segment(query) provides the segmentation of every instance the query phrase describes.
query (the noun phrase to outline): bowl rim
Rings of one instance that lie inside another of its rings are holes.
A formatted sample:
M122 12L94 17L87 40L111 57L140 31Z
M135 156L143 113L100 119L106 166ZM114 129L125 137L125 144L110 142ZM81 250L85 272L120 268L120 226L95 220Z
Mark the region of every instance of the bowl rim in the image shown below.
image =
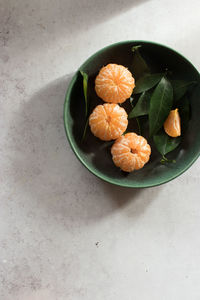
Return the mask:
M77 78L79 71L95 57L102 52L106 50L115 46L131 43L137 43L150 44L166 48L179 56L192 66L196 72L200 75L199 71L196 68L188 59L178 52L170 47L156 42L144 40L125 40L115 43L113 43L102 48L97 51L86 59L78 69L73 76L66 91L64 105L63 117L65 132L69 143L75 155L84 166L88 170L97 177L108 183L118 186L130 188L145 188L158 186L171 181L179 176L189 169L192 165L198 158L200 154L200 150L186 166L177 173L169 178L168 179L160 180L152 184L145 184L141 185L134 182L134 185L122 182L121 184L113 179L91 167L86 163L82 157L78 152L72 140L69 130L67 119L67 111L69 107L69 97L71 93L74 84Z

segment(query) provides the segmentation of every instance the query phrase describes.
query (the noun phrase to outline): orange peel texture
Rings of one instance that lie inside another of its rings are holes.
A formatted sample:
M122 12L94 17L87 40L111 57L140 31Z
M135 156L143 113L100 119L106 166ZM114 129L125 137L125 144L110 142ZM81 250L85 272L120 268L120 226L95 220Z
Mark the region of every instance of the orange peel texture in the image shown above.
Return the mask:
M151 152L151 148L147 141L144 137L140 136L135 133L128 133L118 138L113 145L111 149L112 158L115 165L125 172L132 172L132 171L141 169L149 160Z
M95 90L98 96L106 102L113 103L122 103L131 96L132 93L135 86L135 81L130 71L125 67L121 65L115 64L109 64L107 65L101 69L95 80Z
M128 125L128 123L127 114L125 110L117 104L109 104L107 103L102 105L98 105L93 111L89 118L89 122L90 128L93 134L100 139L104 141L108 141L116 139L122 135L126 129Z

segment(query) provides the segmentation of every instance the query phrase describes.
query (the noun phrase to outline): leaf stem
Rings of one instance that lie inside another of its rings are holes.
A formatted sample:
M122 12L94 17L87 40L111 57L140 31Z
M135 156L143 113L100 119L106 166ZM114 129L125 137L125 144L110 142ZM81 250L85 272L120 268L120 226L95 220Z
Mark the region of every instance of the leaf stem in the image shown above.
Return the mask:
M86 135L87 129L89 122L89 118L87 118L84 129L81 141L82 143L84 140Z
M160 163L164 164L167 163L176 163L176 160L170 160L165 156L163 154L161 161L160 159Z

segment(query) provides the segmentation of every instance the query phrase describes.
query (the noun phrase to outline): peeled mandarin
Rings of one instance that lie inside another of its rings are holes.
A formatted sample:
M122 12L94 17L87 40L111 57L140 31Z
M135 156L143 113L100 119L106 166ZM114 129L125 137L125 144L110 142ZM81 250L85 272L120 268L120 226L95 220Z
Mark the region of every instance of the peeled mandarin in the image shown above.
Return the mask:
M118 138L113 145L111 149L112 158L115 165L125 172L131 172L135 170L141 169L149 160L151 152L151 148L147 141L144 137L140 136L135 133L128 133Z
M181 135L181 125L180 116L178 110L179 109L174 109L176 110L171 110L165 122L164 123L164 129L167 134L172 137L177 137Z
M128 125L127 114L125 110L117 104L110 104L106 103L108 104L99 105L95 108L89 118L89 123L92 133L101 140L108 141L116 139L122 135L126 129Z
M107 65L101 69L95 80L95 89L98 96L106 102L113 103L122 103L132 95L133 89L135 86L135 81L130 71L125 67L121 65L115 64L109 64Z

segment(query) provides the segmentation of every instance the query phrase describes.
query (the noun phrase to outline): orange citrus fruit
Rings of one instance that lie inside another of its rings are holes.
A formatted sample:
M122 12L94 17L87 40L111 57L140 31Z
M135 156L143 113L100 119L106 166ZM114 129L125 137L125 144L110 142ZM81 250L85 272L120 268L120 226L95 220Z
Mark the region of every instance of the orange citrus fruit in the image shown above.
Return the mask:
M101 69L95 80L95 89L98 96L106 102L117 103L122 103L132 95L133 89L135 86L135 81L130 71L125 67L121 65L113 64L109 64L107 65Z
M91 130L94 135L102 140L107 141L113 140L116 139L123 134L123 133L126 129L128 125L127 114L125 110L117 104L110 104L106 103L108 104L99 105L94 109L89 118L89 123Z
M111 149L112 158L115 165L125 172L131 172L135 170L141 169L149 160L151 152L151 148L146 139L145 138L134 133L128 133L118 138L113 145Z
M177 137L181 135L181 125L180 116L178 110L179 109L174 109L176 110L171 110L165 122L164 123L164 129L167 134L172 137Z

